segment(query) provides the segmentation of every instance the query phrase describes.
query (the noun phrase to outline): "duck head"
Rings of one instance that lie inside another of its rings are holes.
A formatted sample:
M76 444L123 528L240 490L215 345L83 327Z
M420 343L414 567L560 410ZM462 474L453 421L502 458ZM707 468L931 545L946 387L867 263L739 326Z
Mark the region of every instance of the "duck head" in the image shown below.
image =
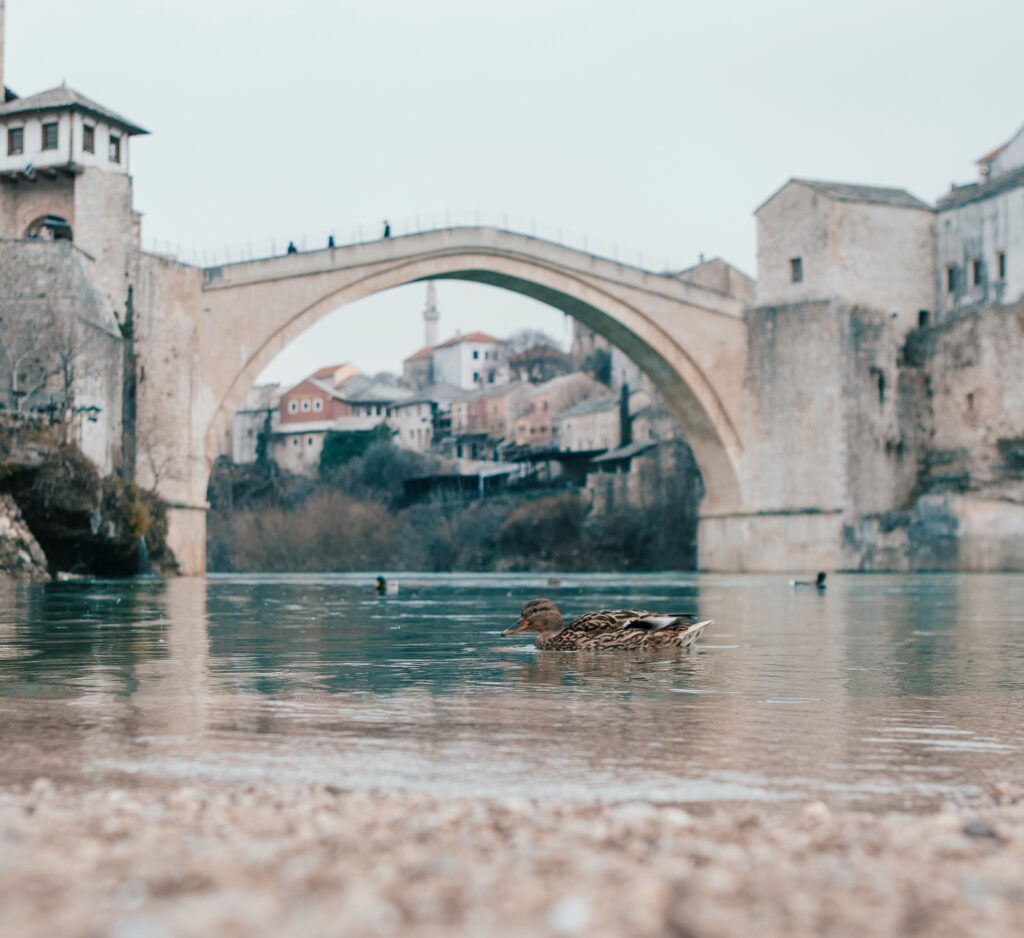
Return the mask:
M528 630L535 630L545 637L552 637L562 631L564 627L564 621L556 604L548 599L537 599L529 602L524 606L516 626L508 628L502 632L502 636L507 636Z

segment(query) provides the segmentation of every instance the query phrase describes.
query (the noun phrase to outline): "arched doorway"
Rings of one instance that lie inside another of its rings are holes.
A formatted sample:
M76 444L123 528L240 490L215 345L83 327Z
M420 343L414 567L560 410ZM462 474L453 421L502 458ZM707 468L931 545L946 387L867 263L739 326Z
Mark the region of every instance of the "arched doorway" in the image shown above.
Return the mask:
M51 241L56 240L73 240L71 224L61 216L50 214L36 218L27 228L25 235L26 239Z

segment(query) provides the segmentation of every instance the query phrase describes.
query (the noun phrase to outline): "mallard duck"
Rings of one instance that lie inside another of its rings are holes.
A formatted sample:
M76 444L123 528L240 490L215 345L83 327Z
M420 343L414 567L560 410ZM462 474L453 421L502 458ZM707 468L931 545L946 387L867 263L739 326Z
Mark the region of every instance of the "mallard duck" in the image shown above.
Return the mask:
M607 610L585 613L566 624L556 604L548 599L535 599L524 606L516 626L505 630L501 634L506 636L533 629L539 633L536 642L538 649L553 650L625 649L678 647L685 648L692 644L713 620L698 621L695 614L661 614L638 610Z

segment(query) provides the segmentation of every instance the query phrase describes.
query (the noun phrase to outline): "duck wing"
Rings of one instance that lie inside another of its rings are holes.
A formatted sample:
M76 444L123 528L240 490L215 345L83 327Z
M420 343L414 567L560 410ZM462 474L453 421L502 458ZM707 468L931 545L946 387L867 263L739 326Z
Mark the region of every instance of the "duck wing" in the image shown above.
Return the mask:
M568 625L568 630L592 634L630 630L654 632L673 627L683 627L697 621L697 616L691 613L673 614L663 614L640 610L601 610L579 616Z

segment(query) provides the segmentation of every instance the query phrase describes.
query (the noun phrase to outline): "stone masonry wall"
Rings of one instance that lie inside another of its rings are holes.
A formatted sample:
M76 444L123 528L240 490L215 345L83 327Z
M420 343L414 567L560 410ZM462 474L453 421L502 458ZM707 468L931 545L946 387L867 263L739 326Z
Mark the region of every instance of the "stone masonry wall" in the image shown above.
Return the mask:
M1024 569L1024 380L1024 305L979 309L939 326L915 330L908 335L899 370L898 418L906 463L900 486L889 510L866 503L845 527L845 565L857 569L922 570L985 570ZM909 471L916 458L916 475Z
M826 301L753 308L747 315L748 343L746 390L749 403L747 418L749 506L759 512L800 509L812 513L838 513L845 504L845 447L843 437L843 332L842 311ZM814 459L799 458L803 453L815 453Z
M95 285L95 266L88 256L68 241L0 241L0 328L6 330L0 340L0 402L11 407L8 390L11 386L10 346L30 341L47 360L47 368L57 367L54 357L68 352L72 345L77 349L74 360L74 389L76 406L94 408L74 417L76 438L85 453L106 474L116 467L120 454L121 414L122 341L117 325ZM54 378L52 391L60 391L60 380Z

